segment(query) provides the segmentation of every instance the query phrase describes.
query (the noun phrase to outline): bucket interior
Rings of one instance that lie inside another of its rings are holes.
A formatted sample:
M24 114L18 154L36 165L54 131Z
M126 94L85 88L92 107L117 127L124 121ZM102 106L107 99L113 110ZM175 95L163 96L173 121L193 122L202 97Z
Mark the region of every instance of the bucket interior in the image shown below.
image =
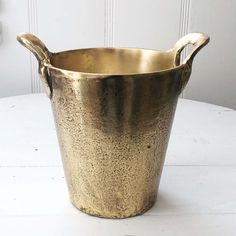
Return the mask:
M90 49L80 49L71 51L67 51L53 54L53 56L51 59L51 64L55 67L62 69L79 72L91 73L100 74L131 74L148 73L170 69L174 67L174 56L172 51L163 52L152 50L143 49L121 48L92 48Z

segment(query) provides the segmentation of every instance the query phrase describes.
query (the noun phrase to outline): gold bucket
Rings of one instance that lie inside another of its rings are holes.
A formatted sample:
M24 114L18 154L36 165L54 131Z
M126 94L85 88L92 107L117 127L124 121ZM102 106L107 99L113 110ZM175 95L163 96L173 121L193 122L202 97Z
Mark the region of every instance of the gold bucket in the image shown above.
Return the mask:
M31 34L24 33L17 37L18 41L34 53L39 63L39 70L45 90L52 104L65 173L72 203L82 211L95 216L110 218L124 218L140 214L151 208L155 202L173 119L178 98L190 77L193 58L201 48L209 42L209 37L202 33L192 33L185 36L177 42L173 48L167 51L162 51L128 48L92 48L67 51L52 54L39 39ZM193 45L192 51L180 65L180 53L189 44Z

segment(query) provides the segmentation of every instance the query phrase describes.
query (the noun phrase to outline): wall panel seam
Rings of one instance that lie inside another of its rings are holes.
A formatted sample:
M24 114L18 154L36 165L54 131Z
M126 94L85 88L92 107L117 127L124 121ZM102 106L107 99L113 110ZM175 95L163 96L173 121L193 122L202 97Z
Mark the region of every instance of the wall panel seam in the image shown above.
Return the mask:
M29 32L33 34L38 35L38 4L37 0L28 0L28 22ZM30 52L30 63L31 87L31 92L33 93L37 93L42 91L41 89L41 85L40 81L38 77L38 63L34 56Z
M104 31L104 46L107 47L113 47L113 43L114 27L114 0L105 0L105 14Z
M179 34L179 38L180 38L189 33L190 17L191 4L191 0L181 0L180 7L180 11ZM186 49L184 49L181 55L181 62L188 54L190 52ZM184 92L182 92L181 97L184 98Z

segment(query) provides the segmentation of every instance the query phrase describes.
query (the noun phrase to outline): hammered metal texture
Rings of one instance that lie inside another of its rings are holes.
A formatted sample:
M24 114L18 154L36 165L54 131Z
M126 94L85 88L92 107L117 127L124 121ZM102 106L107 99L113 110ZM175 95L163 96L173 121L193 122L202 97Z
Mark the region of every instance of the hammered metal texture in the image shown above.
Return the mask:
M203 34L186 38L182 44L177 43L175 48L165 52L140 49L85 49L56 53L45 53L47 59L42 63L40 58L41 73L48 85L58 136L66 178L72 203L81 210L92 215L109 218L123 218L141 214L150 208L155 202L157 192L178 97L185 86L190 76L192 59L201 46L206 44L208 40ZM197 46L186 62L179 66L179 55L184 46L190 43L196 43L202 40Z

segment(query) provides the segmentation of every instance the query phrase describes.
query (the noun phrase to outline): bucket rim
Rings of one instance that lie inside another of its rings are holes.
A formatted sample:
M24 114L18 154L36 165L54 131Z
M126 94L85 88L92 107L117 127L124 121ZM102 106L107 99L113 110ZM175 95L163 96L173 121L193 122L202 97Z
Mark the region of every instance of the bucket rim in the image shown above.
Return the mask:
M100 73L92 72L78 71L61 68L53 65L51 62L46 61L42 64L49 69L52 69L63 73L64 74L72 75L77 76L75 75L81 76L98 77L121 76L140 76L145 75L160 74L172 72L176 70L184 68L187 64L178 64L173 63L173 67L168 68L166 69L143 72L119 73ZM105 50L112 51L116 50L133 51L138 51L142 52L146 51L152 53L158 53L163 54L174 53L174 49L173 48L166 51L153 49L137 47L89 47L87 48L81 48L68 50L58 51L60 52L51 53L51 57L57 56L57 55L65 53L71 53L79 51L94 50Z

